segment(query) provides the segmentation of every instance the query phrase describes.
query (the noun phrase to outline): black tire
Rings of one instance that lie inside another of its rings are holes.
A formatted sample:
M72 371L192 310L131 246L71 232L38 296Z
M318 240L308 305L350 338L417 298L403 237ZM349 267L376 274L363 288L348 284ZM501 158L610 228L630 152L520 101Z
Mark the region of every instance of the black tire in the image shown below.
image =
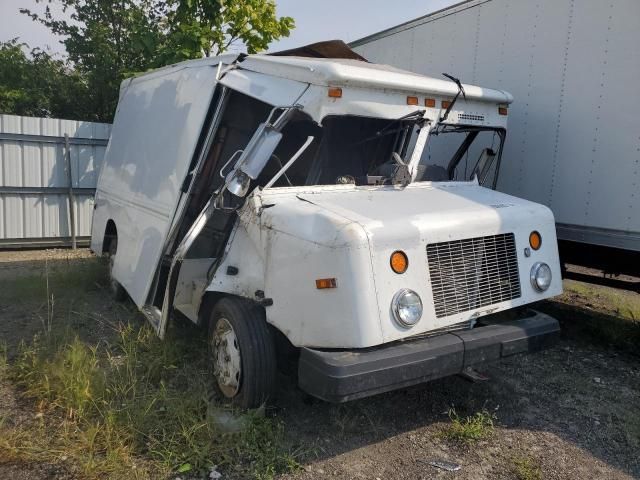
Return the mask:
M120 302L124 301L127 297L126 290L122 286L113 276L112 272L115 260L117 249L117 237L110 240L108 255L109 253L109 288L111 292L113 297L116 301Z
M228 297L218 301L211 311L208 326L208 340L211 370L219 393L233 404L239 407L249 409L259 407L273 399L277 388L277 368L274 343L267 325L263 309L248 301ZM214 339L216 329L223 318L233 329L240 356L240 368L239 386L235 392L231 393L221 385L214 368L218 354Z

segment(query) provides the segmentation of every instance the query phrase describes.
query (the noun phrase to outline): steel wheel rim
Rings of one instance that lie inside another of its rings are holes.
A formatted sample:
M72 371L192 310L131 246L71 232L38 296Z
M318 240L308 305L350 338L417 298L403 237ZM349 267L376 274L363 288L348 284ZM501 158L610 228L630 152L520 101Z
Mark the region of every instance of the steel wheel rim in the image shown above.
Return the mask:
M213 348L214 376L215 376L219 387L224 395L229 398L233 397L238 393L242 379L241 370L241 358L239 346L235 332L231 324L226 318L222 317L217 321L212 340Z

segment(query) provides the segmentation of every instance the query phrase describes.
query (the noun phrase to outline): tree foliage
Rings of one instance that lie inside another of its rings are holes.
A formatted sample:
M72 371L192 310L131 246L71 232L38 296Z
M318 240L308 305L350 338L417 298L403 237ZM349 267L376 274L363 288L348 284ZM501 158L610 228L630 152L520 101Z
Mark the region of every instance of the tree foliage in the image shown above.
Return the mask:
M111 121L117 104L119 87L122 80L137 73L183 60L221 54L233 47L243 45L248 53L255 53L266 49L269 43L289 34L295 23L290 17L277 18L275 0L33 0L45 7L35 11L24 7L21 11L59 35L68 55L68 63L58 60L39 50L34 50L30 59L23 56L23 61L43 68L48 65L66 73L65 80L72 79L85 89L79 97L78 110L67 113L68 117ZM7 61L17 61L17 50L22 48L16 43L5 47L0 67ZM34 95L32 103L40 105L58 102L50 98L44 99L42 95ZM12 95L23 98L19 102L26 103L25 97L33 93L25 90L19 93L14 88ZM17 113L6 100L0 107L4 112ZM62 7L63 15L56 15L50 4ZM1 80L0 89L8 89L10 85ZM50 88L43 91L55 94ZM44 107L42 111L52 111Z
M162 61L173 61L221 54L237 43L243 43L248 53L256 53L266 49L269 43L289 34L294 27L294 20L289 17L277 18L275 1L271 0L170 0L167 5L168 9L167 15L169 28L166 42L162 49Z
M97 118L110 122L117 103L119 86L123 79L137 72L145 71L152 66L156 50L162 36L160 21L156 7L151 1L117 0L36 0L36 3L47 3L44 13L34 13L27 9L20 10L47 27L55 34L61 36L69 59L75 69L85 80L89 89L88 101ZM48 4L55 2L61 5L62 9L70 18L56 18Z
M24 52L27 46L14 39L7 42L0 42L0 112L20 115L92 120L97 118L85 100L88 92L86 83L78 72L70 69L64 61L54 58L44 51L37 49L31 50L29 55Z

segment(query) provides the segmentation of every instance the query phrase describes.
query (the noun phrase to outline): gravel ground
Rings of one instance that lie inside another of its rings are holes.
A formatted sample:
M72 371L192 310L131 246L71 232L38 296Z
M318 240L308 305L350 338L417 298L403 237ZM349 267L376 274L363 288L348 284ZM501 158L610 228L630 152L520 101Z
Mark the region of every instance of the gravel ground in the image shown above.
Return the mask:
M309 398L295 388L290 378L284 377L276 415L284 424L288 443L303 452L303 469L294 474L280 475L281 479L460 479L619 479L640 478L640 351L622 351L610 345L595 343L572 333L577 329L570 327L596 312L604 319L633 316L640 303L640 295L633 288L624 290L572 281L565 283L567 292L555 302L540 306L545 309L561 308L564 331L569 333L553 348L533 355L516 357L481 369L489 378L487 382L471 383L457 376L341 405L332 405ZM43 275L46 268L86 261L92 257L88 250L0 252L0 279L9 279L24 275ZM473 445L457 444L443 437L442 432L451 423L447 414L452 407L463 417L485 409L494 415L495 428L491 434ZM17 302L13 305L0 305L0 339L13 343L20 338L29 338L40 324L32 312L22 311ZM0 463L0 478L34 479L79 478L53 465ZM14 419L30 414L17 398L13 386L0 384L0 417ZM105 322L116 313L107 297L97 295L89 297ZM460 465L460 471L450 472L429 465L431 460L446 460ZM100 335L101 329L87 325L93 336Z
M304 472L282 477L294 479L331 478L347 479L384 478L412 479L421 478L497 479L518 478L515 468L519 460L526 459L541 470L541 478L558 479L611 478L625 479L640 476L640 416L640 363L638 359L564 339L557 347L535 355L519 357L482 369L491 379L486 382L473 384L457 377L439 380L425 385L340 406L333 406L317 402L310 408L302 402L294 402L282 414L288 421L289 434L303 445L315 445L316 460L309 463ZM471 415L484 408L496 414L496 428L492 435L472 446L458 445L442 438L440 433L450 423L446 412L452 405L460 415ZM459 463L461 470L452 474L429 466L431 460L443 460Z

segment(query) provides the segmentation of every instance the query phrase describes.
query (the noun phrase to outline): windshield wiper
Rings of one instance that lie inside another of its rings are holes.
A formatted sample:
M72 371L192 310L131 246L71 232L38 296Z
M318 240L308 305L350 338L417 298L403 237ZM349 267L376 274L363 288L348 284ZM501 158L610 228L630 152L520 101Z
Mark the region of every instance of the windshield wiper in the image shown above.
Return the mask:
M381 136L393 125L399 122L404 121L417 121L422 119L424 114L427 110L417 110L413 112L398 118L390 121L385 127L380 130L376 132L376 136Z
M442 75L454 82L458 87L458 91L455 96L449 104L445 112L439 121L443 122L447 119L450 112L452 108L456 102L461 93L466 102L466 94L462 85L459 79L451 75L446 73L442 73Z
M406 121L412 121L416 122L423 121L427 121L423 117L426 110L417 110L413 112L403 116L396 119L390 120L388 124L380 130L375 133L375 135L368 137L353 144L354 146L362 144L381 137L387 135L395 133L403 130L407 126L402 126L398 128L393 130L389 130L391 127L399 122Z

